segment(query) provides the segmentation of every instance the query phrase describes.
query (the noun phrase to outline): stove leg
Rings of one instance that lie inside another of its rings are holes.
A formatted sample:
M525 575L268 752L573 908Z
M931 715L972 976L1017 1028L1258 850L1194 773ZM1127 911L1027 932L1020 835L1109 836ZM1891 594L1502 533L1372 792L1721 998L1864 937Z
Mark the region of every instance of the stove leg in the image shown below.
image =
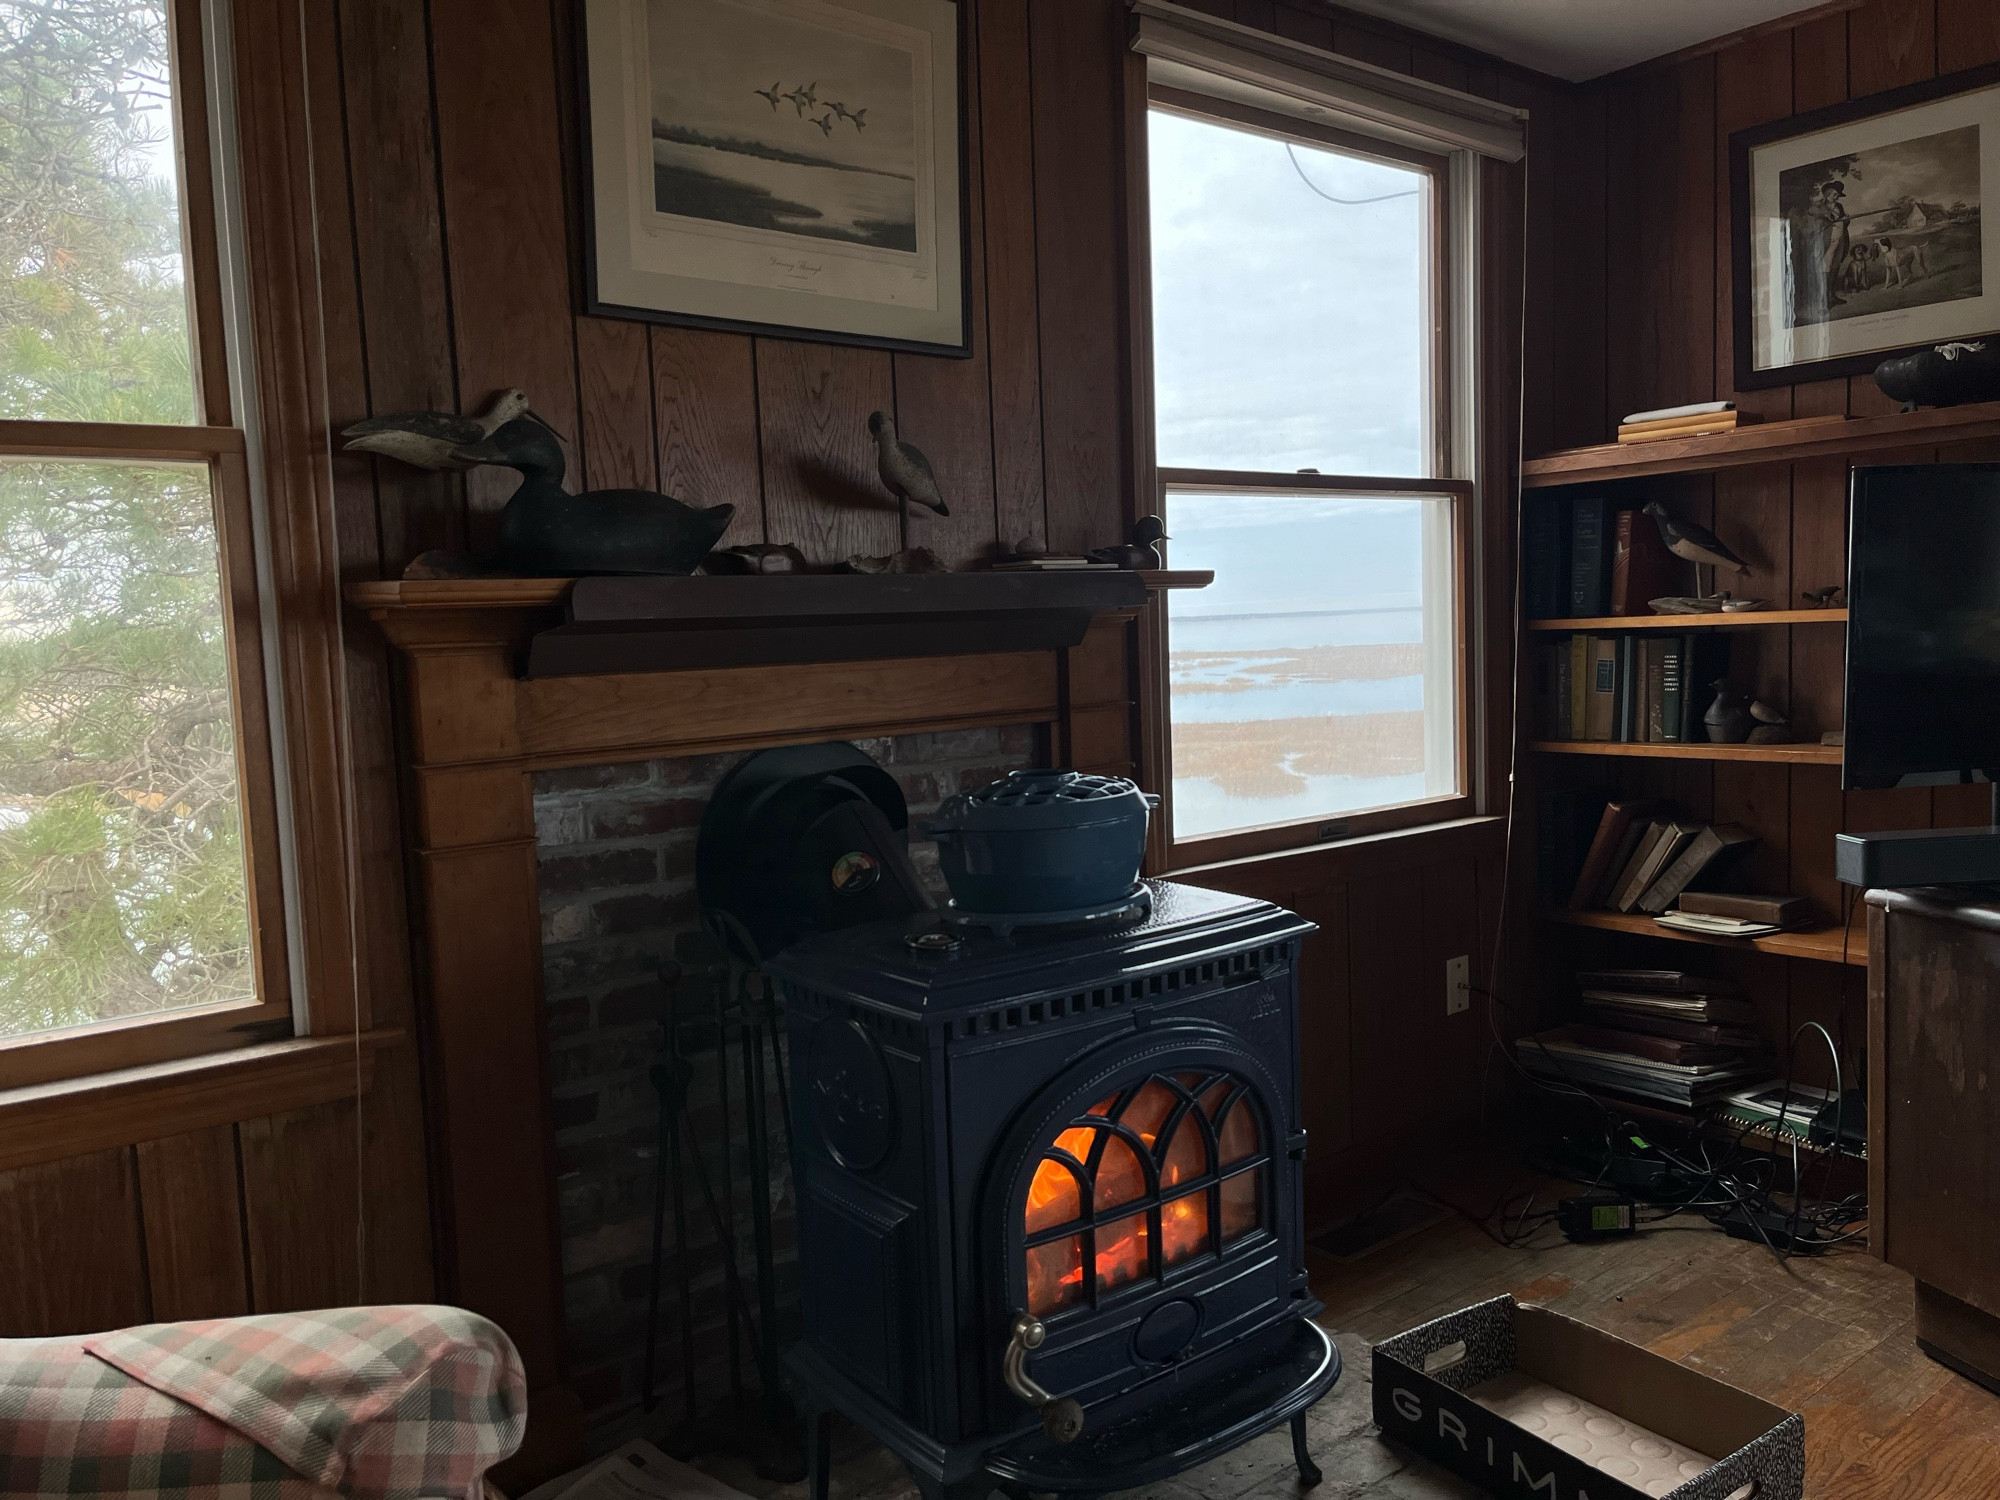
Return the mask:
M813 1413L808 1420L807 1443L807 1500L829 1500L831 1458L832 1411L822 1410Z
M1311 1488L1322 1482L1323 1475L1310 1454L1307 1436L1307 1418L1303 1411L1291 1418L1291 1432L1295 1461L1303 1487Z

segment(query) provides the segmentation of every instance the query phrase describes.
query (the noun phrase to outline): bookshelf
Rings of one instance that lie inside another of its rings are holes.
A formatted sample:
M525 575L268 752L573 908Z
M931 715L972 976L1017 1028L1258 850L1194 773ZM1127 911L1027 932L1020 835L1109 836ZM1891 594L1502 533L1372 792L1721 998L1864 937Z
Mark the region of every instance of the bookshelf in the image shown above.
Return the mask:
M1753 762L1794 765L1840 765L1842 758L1842 747L1810 743L1759 744L1669 743L1576 740L1533 741L1529 749L1542 754L1661 758L1679 760Z
M2000 401L1833 420L1815 419L1748 424L1715 436L1620 445L1606 444L1559 451L1523 462L1521 469L1524 490L1672 474L1700 474L1759 464L1782 464L1810 458L1860 456L1888 451L2000 437Z
M1844 608L1785 611L1752 611L1733 613L1534 619L1525 622L1531 632L1564 632L1687 631L1696 629L1766 627L1847 623L1848 613Z
M1738 950L1751 950L1773 956L1867 967L1868 949L1865 925L1857 922L1843 945L1843 930L1838 927L1781 933L1750 939L1706 935L1663 927L1647 915L1553 907L1544 910L1544 920L1551 924L1624 933L1669 941Z

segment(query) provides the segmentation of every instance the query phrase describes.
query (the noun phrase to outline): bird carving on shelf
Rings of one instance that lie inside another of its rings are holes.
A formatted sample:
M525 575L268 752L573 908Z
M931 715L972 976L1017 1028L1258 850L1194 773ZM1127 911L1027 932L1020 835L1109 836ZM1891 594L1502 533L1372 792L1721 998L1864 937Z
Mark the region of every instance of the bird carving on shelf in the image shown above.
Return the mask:
M877 410L868 417L867 427L876 442L879 476L884 486L904 504L906 516L908 503L912 501L933 511L940 516L949 516L949 510L940 490L932 465L924 453L914 445L898 438L893 418Z
M413 413L369 420L346 429L347 448L381 453L426 469L461 471L485 464L515 469L523 478L501 512L499 528L501 560L516 575L554 577L582 574L690 574L726 531L735 508L728 503L699 509L659 492L637 489L601 489L573 495L564 489L565 459L557 435L529 411L523 392L504 391L478 419L435 413ZM486 425L496 411L517 413L495 426Z
M1697 592L1701 592L1701 568L1728 568L1740 574L1749 572L1749 566L1713 533L1698 523L1677 518L1660 503L1654 500L1644 506L1644 512L1655 521L1664 544L1674 555L1695 564L1697 571Z
M450 413L404 412L366 419L342 429L346 450L378 453L418 467L446 471L464 471L481 461L458 457L461 450L485 440L504 425L528 413L528 400L522 389L510 388L497 392L478 416L469 417Z
M1123 569L1139 571L1162 569L1164 562L1158 543L1169 539L1163 521L1158 515L1148 514L1134 524L1131 542L1123 545L1093 549L1088 554L1093 561L1111 563Z

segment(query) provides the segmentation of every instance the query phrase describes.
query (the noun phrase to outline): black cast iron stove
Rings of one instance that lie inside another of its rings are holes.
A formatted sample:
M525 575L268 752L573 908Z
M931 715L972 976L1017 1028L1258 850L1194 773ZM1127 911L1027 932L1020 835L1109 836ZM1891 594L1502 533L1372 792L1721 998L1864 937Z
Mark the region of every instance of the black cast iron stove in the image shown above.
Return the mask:
M1305 1448L1304 1413L1339 1377L1339 1356L1316 1322L1302 1254L1295 963L1309 923L1267 902L1154 881L1152 912L1137 924L996 933L949 926L936 912L809 937L766 964L784 986L796 1063L791 1078L805 1335L791 1357L810 1412L810 1494L827 1495L829 1416L840 1411L901 1457L928 1498L971 1500L992 1491L1090 1496L1158 1481L1289 1421L1302 1477L1319 1479Z

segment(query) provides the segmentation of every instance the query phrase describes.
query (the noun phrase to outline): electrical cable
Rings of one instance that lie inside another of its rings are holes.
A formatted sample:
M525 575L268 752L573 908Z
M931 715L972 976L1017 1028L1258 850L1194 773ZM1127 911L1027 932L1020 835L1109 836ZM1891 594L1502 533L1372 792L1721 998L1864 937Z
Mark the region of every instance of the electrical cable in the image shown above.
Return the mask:
M1417 196L1421 189L1417 188L1370 197L1353 199L1343 198L1327 193L1311 181L1298 160L1292 143L1286 140L1284 147L1295 172L1309 190L1326 201L1345 206L1359 206Z

